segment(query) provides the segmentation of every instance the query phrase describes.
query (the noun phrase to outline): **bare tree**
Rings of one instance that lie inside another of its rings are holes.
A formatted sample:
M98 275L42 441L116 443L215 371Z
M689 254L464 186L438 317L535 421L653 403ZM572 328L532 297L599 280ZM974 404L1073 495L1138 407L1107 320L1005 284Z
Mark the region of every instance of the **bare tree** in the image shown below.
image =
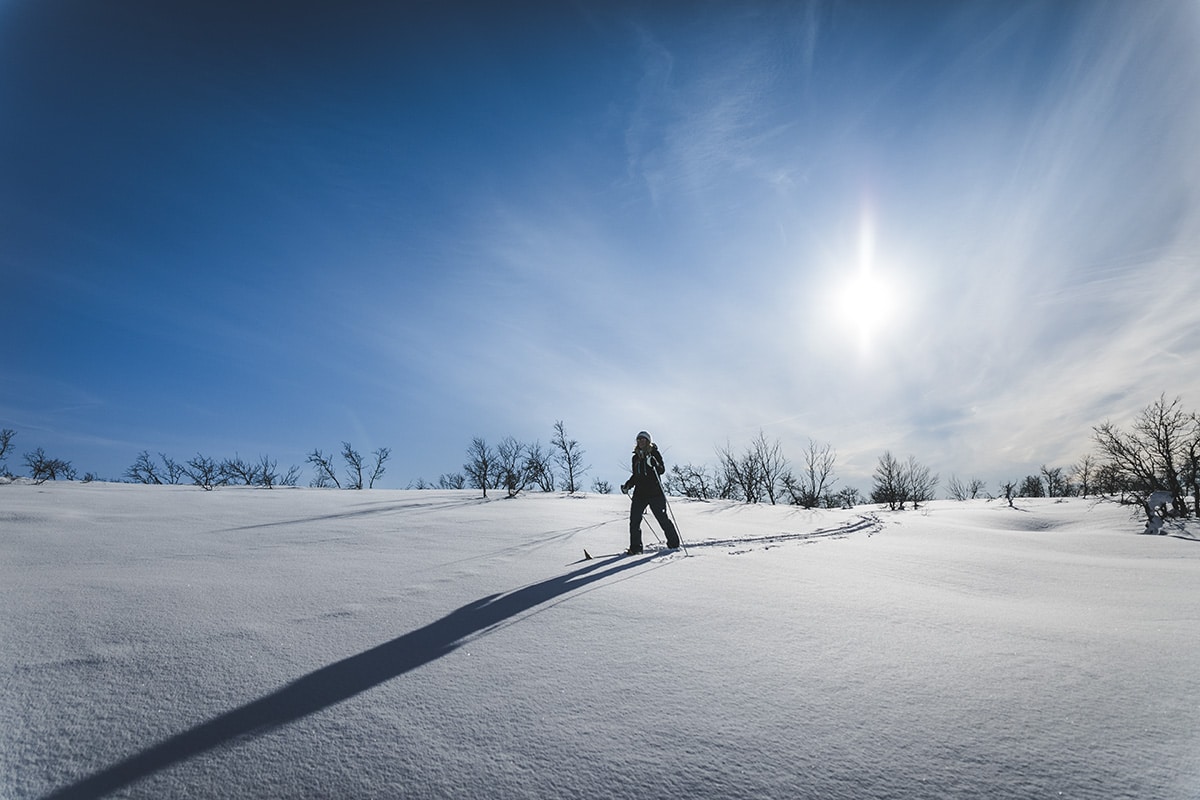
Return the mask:
M220 463L220 471L223 482L235 485L254 486L257 481L258 467L254 464L243 460L236 453L233 458L228 458Z
M939 477L910 455L905 463L900 462L887 450L880 458L874 474L875 481L871 496L873 502L887 504L891 510L904 510L908 502L912 502L914 509L919 508L920 504L934 499Z
M508 436L501 440L496 450L497 462L496 466L500 477L500 485L507 490L507 496L511 498L516 496L529 485L530 480L528 470L527 448L512 436Z
M34 451L24 454L25 462L30 471L30 476L38 485L48 480L74 480L77 474L70 462L61 459L47 457L42 448L38 447Z
M385 473L386 469L384 465L390 456L390 448L386 447L381 447L372 452L375 457L368 484L368 488L373 488L376 481Z
M1029 475L1024 478L1019 487L1018 496L1028 498L1041 498L1046 496L1045 489L1039 476L1035 475Z
M597 478L593 480L592 491L597 494L606 495L612 493L612 486L608 481Z
M277 461L263 454L260 459L255 469L255 485L261 486L265 488L272 488L276 486L296 486L301 468L295 466L290 467L288 471L281 476L278 471Z
M263 454L254 469L255 484L267 488L273 488L276 484L280 482L277 467L277 461L271 459L267 456Z
M689 463L684 465L673 465L665 482L671 493L680 496L699 499L712 499L718 496L718 478L710 474L707 468L703 466L696 466Z
M331 484L340 489L341 485L337 477L332 454L327 455L317 448L307 456L307 462L314 466L316 474L310 485L314 487L327 487Z
M1111 479L1122 491L1129 490L1139 491L1145 495L1161 485L1150 454L1145 448L1145 443L1136 436L1121 430L1107 420L1099 426L1093 428L1094 439L1110 471Z
M921 503L932 501L935 497L936 488L939 478L937 474L932 473L928 467L918 462L915 457L910 455L905 466L903 475L908 497L916 510Z
M554 492L556 483L555 475L552 465L553 457L551 451L544 449L538 440L526 448L525 470L530 482L535 483L542 492Z
M138 483L150 485L158 485L164 482L158 466L153 458L149 456L148 451L143 450L138 455L134 462L124 473L125 478Z
M278 481L278 485L292 487L297 486L301 473L301 468L296 465L291 465L286 473L281 476Z
M749 504L758 503L763 495L763 480L758 463L748 451L739 456L732 452L731 446L727 443L724 449L718 449L717 454L723 483L729 487L731 499L740 499Z
M496 470L497 457L495 452L482 437L475 437L467 450L468 462L463 465L470 487L481 489L485 498L487 495L487 490L491 484Z
M765 497L772 505L777 502L779 492L786 491L784 478L788 473L788 464L778 440L772 443L767 440L762 430L740 455L735 455L729 445L717 450L722 480L731 488L733 495L751 504L761 502Z
M1150 493L1157 490L1171 493L1174 514L1186 513L1184 502L1188 467L1200 433L1196 414L1184 413L1179 397L1168 403L1163 395L1136 415L1131 432L1122 431L1108 421L1094 428L1094 438L1101 452L1126 488L1133 493L1140 503L1144 503Z
M0 469L7 475L7 468L3 461L11 450L12 445L12 441L15 436L15 430L5 428L0 430Z
M1002 484L1001 488L1008 503L1009 507L1015 508L1014 501L1018 494L1018 486L1016 482L1011 480Z
M783 476L787 473L788 461L784 456L780 442L776 440L772 443L767 441L761 428L758 435L752 442L749 450L758 466L758 471L762 481L762 488L773 506L777 501L777 492L782 488Z
M871 495L871 502L888 505L890 510L902 510L907 500L907 490L905 484L902 466L889 450L884 452L880 457L873 475L874 483Z
M1095 489L1094 483L1097 470L1097 461L1094 455L1087 454L1071 468L1071 474L1078 488L1080 496L1087 498Z
M833 496L839 508L852 509L857 505L866 501L866 499L856 487L844 487Z
M1109 462L1101 462L1096 466L1093 481L1095 493L1106 496L1111 496L1126 492L1127 487L1125 482L1116 466Z
M186 474L190 477L194 485L199 486L206 491L210 491L221 482L221 473L220 466L216 461L200 454L198 454L188 461Z
M728 500L742 500L741 488L734 480L732 476L724 469L718 468L714 470L713 476L715 481L714 490L715 499Z
M591 466L585 466L583 460L585 453L576 440L567 438L563 421L557 420L554 426L554 436L550 445L555 448L555 460L562 471L566 493L573 494L580 490L580 482Z
M829 444L819 445L811 439L804 454L804 467L799 477L794 476L790 471L784 473L782 483L793 504L808 509L817 508L837 480L832 477L836 454Z
M1193 499L1193 513L1200 518L1200 414L1193 413L1191 417L1192 433L1187 448L1187 465L1184 484L1190 488Z
M1064 477L1062 467L1049 467L1043 463L1040 469L1041 476L1046 488L1046 496L1051 498L1066 496L1067 490L1067 483Z
M159 453L161 465L150 456L147 451L143 450L124 474L125 478L138 483L159 485L163 484L178 485L187 474L185 466L178 463L164 453Z
M160 452L159 456L163 464L167 483L173 485L178 485L186 475L186 471L183 465L180 464L165 454Z
M347 489L362 490L364 485L363 471L364 463L362 455L352 447L349 442L343 442L342 456L347 465L347 474L348 478Z
M300 473L299 466L293 466L282 476L278 471L277 461L266 455L261 455L257 462L252 462L241 459L240 455L235 454L233 458L224 459L215 469L215 481L210 473L212 468L209 460L200 455L188 462L188 473L196 484L209 488L213 485L224 484L270 488L281 485L286 486L293 486L297 484Z
M466 478L460 473L440 474L437 484L438 488L443 489L462 489L466 488Z
M978 478L973 478L969 479L964 482L953 476L949 479L948 486L949 498L958 501L964 501L972 499L977 499L986 487L985 482Z

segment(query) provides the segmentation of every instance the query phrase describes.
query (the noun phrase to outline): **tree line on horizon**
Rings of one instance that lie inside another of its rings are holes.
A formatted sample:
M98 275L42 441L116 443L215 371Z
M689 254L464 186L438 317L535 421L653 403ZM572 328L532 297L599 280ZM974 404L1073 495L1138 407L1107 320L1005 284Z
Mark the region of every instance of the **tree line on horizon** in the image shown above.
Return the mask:
M1042 465L1039 473L1001 483L995 496L987 491L986 483L978 478L949 478L947 500L1004 499L1011 505L1016 498L1029 497L1109 496L1144 506L1149 516L1160 511L1149 503L1155 493L1167 493L1171 498L1167 515L1200 517L1200 413L1184 411L1180 397L1168 402L1164 394L1140 411L1127 431L1108 421L1092 428L1095 450L1068 467ZM940 478L912 455L902 460L886 449L877 461L870 493L865 497L855 487L836 488L834 469L836 454L830 445L810 441L794 471L784 456L779 440L771 442L761 433L739 453L727 446L718 450L716 468L689 464L672 466L666 485L679 495L703 499L727 499L748 502L784 502L807 508L851 507L868 501L895 510L915 509L934 498Z
M538 442L524 445L509 435L493 448L482 436L472 439L462 471L441 475L435 485L421 479L407 488L481 489L485 496L489 489L504 488L510 497L534 485L543 491L554 491L560 486L569 493L581 492L583 478L591 468L584 463L585 452L577 440L568 437L563 421L556 421L550 447L544 447ZM281 472L277 461L265 455L249 461L236 454L232 458L215 459L201 453L182 462L162 452L155 457L143 449L121 477L126 482L150 485L194 485L210 491L219 486L253 486L263 488L298 485L303 469L294 465ZM305 459L313 471L310 487L359 490L373 488L385 472L392 448L380 447L365 456L346 440L339 451L326 452L316 447ZM40 447L23 455L31 479L35 482L81 479L71 462L48 457ZM0 429L0 477L15 478L5 460L12 451L15 431ZM593 492L611 493L608 482L597 480L592 483ZM90 472L81 477L84 482L102 480Z
M504 489L509 499L532 487L544 492L554 492L560 488L570 495L582 490L582 480L592 467L584 463L586 453L577 441L567 435L563 420L557 420L553 428L554 432L549 447L543 447L539 440L525 444L511 436L506 436L493 448L484 437L474 437L466 452L467 459L461 472L443 473L434 484L421 478L407 487L415 489L480 489L486 498L488 489ZM598 494L611 494L611 484L596 478L591 489Z
M1150 515L1149 497L1171 497L1167 514L1200 517L1200 413L1184 411L1180 397L1167 402L1165 394L1138 412L1128 430L1107 421L1092 428L1095 450L1067 468L1042 465L1039 473L1003 482L993 496L980 478L949 478L947 499L960 500L1032 497L1107 496L1144 505ZM770 441L762 431L740 451L727 444L716 449L716 465L675 464L662 479L668 494L704 500L721 499L750 503L788 504L808 508L844 508L871 502L898 511L933 501L940 478L914 456L899 459L888 449L878 458L869 495L849 486L838 487L834 447L810 439L795 465L784 454L780 440ZM418 478L408 489L457 489L502 490L511 498L525 490L580 492L589 469L579 442L569 437L561 420L555 422L550 445L523 443L508 435L493 447L482 437L473 437L461 472L444 473L433 483ZM157 460L142 450L122 477L129 482L148 484L193 484L209 491L218 486L241 485L267 488L298 485L302 469L295 465L283 471L267 455L248 462L239 456L218 460L200 454L182 463L160 453ZM314 449L305 459L315 472L309 486L348 489L372 488L385 472L391 449L381 446L365 457L347 441L337 453ZM69 461L48 457L40 446L23 455L32 481L77 480L78 473ZM14 478L5 461L12 451L15 431L0 429L0 476ZM590 489L605 495L613 490L608 482L595 478ZM81 480L99 480L89 472Z

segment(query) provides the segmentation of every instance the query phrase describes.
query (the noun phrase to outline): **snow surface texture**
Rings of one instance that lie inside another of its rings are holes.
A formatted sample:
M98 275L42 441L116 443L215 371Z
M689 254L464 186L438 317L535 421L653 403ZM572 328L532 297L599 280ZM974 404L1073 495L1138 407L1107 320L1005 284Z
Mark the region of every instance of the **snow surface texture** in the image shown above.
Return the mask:
M627 544L626 497L537 495L483 501L472 492L198 489L97 484L0 485L0 797L671 798L1198 798L1200 788L1200 545L1177 525L1173 536L1145 537L1129 508L1083 501L935 503L922 512L802 511L793 508L673 501L688 553L609 557Z

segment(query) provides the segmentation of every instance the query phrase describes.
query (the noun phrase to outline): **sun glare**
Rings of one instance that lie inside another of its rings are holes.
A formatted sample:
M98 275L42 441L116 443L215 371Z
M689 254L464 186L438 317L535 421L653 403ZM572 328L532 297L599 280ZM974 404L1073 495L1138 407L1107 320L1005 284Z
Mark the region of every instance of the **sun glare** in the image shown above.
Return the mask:
M895 306L895 293L885 280L866 270L861 270L842 286L838 300L838 315L850 329L856 332L860 349L869 350L873 342L881 332L885 331L894 314Z
M886 332L895 315L898 306L897 287L875 268L875 240L873 220L869 211L864 211L860 224L858 247L858 264L852 275L842 282L836 290L836 314L842 325L855 334L860 352L865 354L871 350L875 341Z

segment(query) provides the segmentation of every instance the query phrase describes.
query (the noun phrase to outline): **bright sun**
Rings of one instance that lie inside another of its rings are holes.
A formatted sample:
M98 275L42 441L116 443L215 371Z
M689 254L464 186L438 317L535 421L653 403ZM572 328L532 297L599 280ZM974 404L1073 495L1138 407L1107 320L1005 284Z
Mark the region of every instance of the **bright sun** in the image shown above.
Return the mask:
M875 268L875 240L873 219L869 211L864 211L860 224L858 247L858 265L853 274L838 288L835 301L837 317L845 327L856 334L859 351L864 354L871 350L875 341L891 327L899 308L899 286Z
M887 328L894 315L896 307L895 289L886 280L876 275L870 269L862 269L842 286L838 299L838 315L849 328L857 333L860 350L869 350L876 337Z

